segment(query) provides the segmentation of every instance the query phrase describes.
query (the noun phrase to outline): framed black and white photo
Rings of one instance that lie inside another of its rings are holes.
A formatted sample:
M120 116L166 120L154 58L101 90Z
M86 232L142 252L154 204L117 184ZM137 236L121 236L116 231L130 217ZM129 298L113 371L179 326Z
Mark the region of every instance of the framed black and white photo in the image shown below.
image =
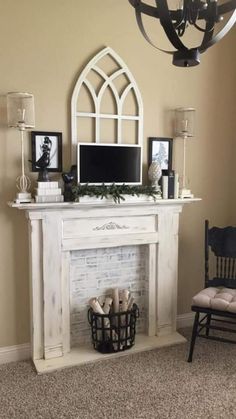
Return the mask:
M32 156L32 172L38 172L45 168L49 172L62 172L62 133L56 132L50 132L32 131L31 134Z
M149 153L148 160L149 166L150 166L152 162L158 162L160 165L162 170L172 170L172 144L173 140L170 138L164 138L160 137L158 138L154 137L150 137L149 140Z

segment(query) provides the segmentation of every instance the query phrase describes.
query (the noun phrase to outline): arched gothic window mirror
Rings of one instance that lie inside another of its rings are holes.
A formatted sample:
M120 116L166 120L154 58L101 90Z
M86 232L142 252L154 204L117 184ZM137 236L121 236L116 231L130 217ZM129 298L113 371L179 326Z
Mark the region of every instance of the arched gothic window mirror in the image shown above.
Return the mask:
M76 147L78 142L87 142L132 143L142 145L143 139L143 107L141 95L133 76L124 62L109 46L98 53L87 65L82 72L76 83L72 96L71 105L72 131L72 164L76 164Z

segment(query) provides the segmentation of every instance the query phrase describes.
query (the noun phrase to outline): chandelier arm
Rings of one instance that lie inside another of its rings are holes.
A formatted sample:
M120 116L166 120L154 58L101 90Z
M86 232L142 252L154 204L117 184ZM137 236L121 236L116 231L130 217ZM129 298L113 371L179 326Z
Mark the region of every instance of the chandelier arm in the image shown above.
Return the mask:
M178 20L180 21L174 23L173 25L175 29L175 30L179 29L179 28L182 24L183 23L183 19Z
M156 4L159 10L160 20L160 21L167 36L172 45L178 50L187 50L187 48L182 42L179 38L174 28L169 11L168 7L167 0L163 0L159 3L158 4L158 0L156 0Z
M158 10L157 7L151 6L142 2L141 0L128 0L131 5L135 8L139 8L141 13L143 13L146 15L151 16L156 18L160 18L160 15ZM170 10L171 19L175 21L178 17L178 11L176 10ZM159 8L159 5L158 6Z
M232 12L236 7L236 0L229 0L228 2L217 6L218 15L223 15L227 13ZM201 20L205 20L206 18L207 12L208 14L207 10L202 10L200 11L199 12L198 19Z
M232 11L232 10L236 8L236 0L232 0L228 1L228 2L218 6L218 11L219 15L222 15Z
M207 29L205 29L201 27L195 23L192 25L198 30L201 32L206 33L207 31ZM211 25L210 29L208 31L209 32L214 30L214 24L213 26Z
M178 30L181 25L183 25L184 21L185 21L185 17L183 11L181 12L179 9L178 14L178 18L173 21L173 26L175 30Z
M140 12L145 14L146 15L157 18L161 18L159 12L156 7L154 7L144 3L140 0L128 0L131 5L135 8L138 6L140 8ZM218 10L220 16L224 14L232 11L236 6L236 0L229 0L228 2L218 6ZM172 20L177 20L178 18L178 11L174 10L170 10L171 21ZM199 11L199 17L198 15L199 20L205 19L206 15L206 11Z
M198 47L200 48L209 42L210 42L213 36L214 32L214 20L213 18L206 22L205 30L204 28L204 30L199 27L198 30L200 30L204 31L204 34L202 42L200 46Z
M159 18L159 14L156 8L156 7L151 6L143 3L142 2L141 0L128 0L131 5L136 9L138 7L141 13L143 13L149 16L150 16L154 17Z
M155 48L160 51L168 54L173 55L174 51L170 51L162 49L156 46L151 40L147 34L147 33L144 27L142 19L141 11L136 6L135 10L136 20L139 28L142 34L149 44L150 44Z
M217 33L216 35L206 42L202 43L200 47L199 48L200 53L205 52L208 48L212 46L219 41L228 33L235 23L236 21L236 8L228 21L222 30Z

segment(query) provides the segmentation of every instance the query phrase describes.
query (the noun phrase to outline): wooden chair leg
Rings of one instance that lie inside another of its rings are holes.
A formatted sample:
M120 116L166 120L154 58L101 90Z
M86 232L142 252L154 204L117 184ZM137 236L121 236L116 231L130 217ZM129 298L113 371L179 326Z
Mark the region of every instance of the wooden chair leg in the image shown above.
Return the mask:
M188 362L192 362L192 357L194 348L197 335L198 326L199 318L199 312L196 312L194 323L193 325L192 334L190 348L188 360Z
M211 320L211 314L207 314L206 326L207 324L209 327ZM209 336L210 329L208 328L206 328L206 336Z

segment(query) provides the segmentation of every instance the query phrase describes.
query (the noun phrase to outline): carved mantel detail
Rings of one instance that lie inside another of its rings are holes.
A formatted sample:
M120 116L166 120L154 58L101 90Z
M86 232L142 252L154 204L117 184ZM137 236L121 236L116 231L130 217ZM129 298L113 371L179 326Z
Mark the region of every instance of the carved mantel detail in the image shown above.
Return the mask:
M100 226L95 226L97 227L93 228L94 231L105 230L116 230L116 229L118 230L129 229L129 227L125 225L120 225L116 223L111 221L112 222L106 223Z

